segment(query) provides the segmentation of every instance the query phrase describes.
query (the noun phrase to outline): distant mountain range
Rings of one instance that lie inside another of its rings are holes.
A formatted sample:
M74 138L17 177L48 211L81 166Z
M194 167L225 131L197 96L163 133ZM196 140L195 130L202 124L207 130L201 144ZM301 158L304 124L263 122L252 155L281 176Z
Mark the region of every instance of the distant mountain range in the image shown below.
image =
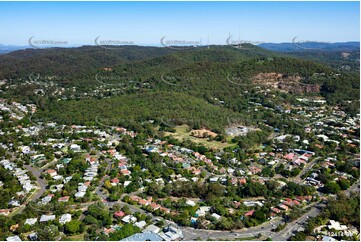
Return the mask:
M339 42L335 43L317 42L303 42L296 39L292 42L278 43L262 43L257 46L270 50L280 52L286 52L307 51L360 51L360 42ZM29 49L29 48L33 49L33 47L29 45L19 46L21 45L4 45L0 44L0 54L5 54L14 51L18 50ZM76 46L79 47L81 46Z
M5 54L13 51L20 50L24 49L31 48L30 46L24 46L8 45L4 45L0 44L0 54Z
M336 43L314 42L305 42L299 41L295 38L294 42L282 43L263 43L259 45L258 46L269 50L281 52L285 52L306 51L359 51L360 49L360 42L342 42Z

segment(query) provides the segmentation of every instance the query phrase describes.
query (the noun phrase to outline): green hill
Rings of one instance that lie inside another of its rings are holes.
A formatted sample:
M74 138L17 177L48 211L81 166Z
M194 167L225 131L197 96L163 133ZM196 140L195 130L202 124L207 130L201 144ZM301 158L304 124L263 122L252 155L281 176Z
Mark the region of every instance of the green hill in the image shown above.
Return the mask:
M154 119L159 123L164 118L197 126L204 126L219 131L224 127L228 116L237 117L243 123L259 123L273 113L257 113L249 109L249 101L258 102L265 106L274 107L280 103L292 101L292 95L323 95L330 103L344 105L346 100L359 101L359 74L339 71L324 64L281 54L250 45L245 45L240 49L229 46L214 46L176 50L167 48L128 46L120 50L109 50L98 47L86 46L78 48L64 49L59 48L15 51L0 57L0 76L8 78L21 83L28 79L30 73L36 73L40 76L55 76L56 85L66 89L61 98L68 100L56 101L61 97L48 93L42 97L34 96L33 90L42 86L36 83L32 87L16 88L10 96L32 100L41 99L41 110L37 115L61 122L84 123L93 122L97 116L109 119L122 117L138 122ZM281 81L283 90L271 88L275 96L271 102L263 93L258 92L257 86ZM357 105L347 103L346 108L357 110ZM43 78L45 84L51 78Z

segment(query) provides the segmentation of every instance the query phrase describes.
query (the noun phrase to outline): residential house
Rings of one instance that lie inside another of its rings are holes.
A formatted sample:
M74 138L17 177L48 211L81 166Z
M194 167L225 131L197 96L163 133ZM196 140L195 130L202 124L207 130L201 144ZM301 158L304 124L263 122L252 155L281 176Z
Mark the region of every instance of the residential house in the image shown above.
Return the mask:
M6 241L22 241L19 236L15 235L17 236L11 236L6 238Z
M209 212L211 208L210 206L202 206L201 208L200 206L196 212L196 217L205 216L207 212Z
M76 193L73 195L77 198L83 198L85 196L86 192L85 192L80 191Z
M182 240L183 238L183 234L181 230L173 226L169 226L165 229L165 233L161 233L159 234L163 239L167 241L172 240L170 241L178 240Z
M26 220L24 224L26 225L26 224L30 225L34 225L37 221L39 219L35 218L30 218L26 219Z
M45 172L47 173L52 177L56 176L57 175L57 171L53 169L49 169Z
M40 219L40 222L45 222L55 220L55 215L42 215Z
M289 209L289 207L283 204L279 204L278 207L283 210L288 211Z
M328 229L331 230L333 229L337 231L343 230L347 230L349 228L345 225L341 225L340 223L333 220L331 220L329 221L330 225L327 225Z
M135 222L134 225L140 228L141 229L142 229L146 226L146 222L144 221L138 221L140 222Z
M71 215L72 214L64 214L60 217L59 222L60 224L64 224L71 221L72 220Z
M111 180L111 185L114 186L118 185L120 181L118 178L115 178Z
M65 196L60 198L59 197L58 202L68 202L70 197L69 196Z
M255 211L256 210L251 210L247 212L244 214L245 217L250 216L252 216Z
M278 214L282 211L281 210L275 207L271 208L271 211L277 214Z
M148 232L137 233L122 240L120 241L160 241L164 240L164 239L155 233L146 231Z
M145 199L141 199L138 201L138 205L139 204L143 206L146 206L150 204L151 203L147 200Z
M81 151L81 147L79 145L75 144L71 144L70 146L70 150L74 151L75 152L80 152Z
M153 211L158 210L161 206L160 205L153 202L154 203L152 203L149 205L152 209Z
M142 231L145 232L159 233L161 229L157 226L152 224L148 226Z
M186 199L186 204L193 207L194 206L197 204L193 201L188 199L187 201Z
M137 220L137 218L132 215L125 215L127 216L123 217L122 221L125 223L135 223Z
M50 193L47 197L46 195L44 198L43 197L39 203L43 204L44 205L50 202L51 201L53 196L50 195Z

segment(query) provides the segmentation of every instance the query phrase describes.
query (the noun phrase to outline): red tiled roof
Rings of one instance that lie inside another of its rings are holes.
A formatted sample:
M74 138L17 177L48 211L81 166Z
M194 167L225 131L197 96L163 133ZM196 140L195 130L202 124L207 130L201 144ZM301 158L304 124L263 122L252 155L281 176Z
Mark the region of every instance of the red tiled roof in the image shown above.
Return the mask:
M290 160L292 160L294 158L295 154L291 153L290 153L286 155L285 154L284 158Z
M69 196L66 196L59 198L58 201L68 201L70 197Z
M159 209L161 206L155 203L151 203L150 206L152 209Z
M278 210L280 209L273 207L275 208L271 208L271 212L272 211L277 214L281 212L281 210Z
M247 212L243 215L246 216L252 216L255 210L251 210Z
M117 217L121 217L125 216L125 213L121 211L118 211L114 213L114 216Z

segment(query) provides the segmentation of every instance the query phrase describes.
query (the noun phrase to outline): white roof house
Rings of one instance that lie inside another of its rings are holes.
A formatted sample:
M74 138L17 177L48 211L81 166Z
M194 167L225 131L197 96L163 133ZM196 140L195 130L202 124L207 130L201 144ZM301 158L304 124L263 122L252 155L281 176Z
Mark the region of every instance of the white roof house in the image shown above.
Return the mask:
M50 196L45 196L45 197L41 199L41 204L45 204L49 203L52 199L52 197Z
M221 216L215 213L211 213L213 214L211 216L217 220L218 220L222 217Z
M186 203L187 205L192 206L192 207L196 205L196 203L195 202L191 200L187 200Z
M135 222L137 223L133 224L141 229L143 229L145 227L146 223L145 221L138 221L140 222Z
M75 195L73 195L77 198L81 198L84 197L86 193L82 191L78 191L80 192L75 193Z
M349 228L345 225L341 225L339 222L332 220L330 220L330 225L327 226L329 230L330 229L334 229L338 231L339 230L346 230Z
M45 222L53 220L55 220L55 215L42 215L40 219L40 222Z
M81 151L81 147L79 145L75 144L71 144L70 147L71 150L76 152Z
M22 241L19 236L11 236L7 238L6 237L6 241Z
M53 176L53 179L56 180L62 180L63 178L63 176L61 175L57 175Z
M158 233L160 232L160 228L157 226L152 224L148 226L144 229L144 232L149 232Z
M132 222L133 223L137 221L137 218L132 215L128 215L124 217L123 217L122 221L126 223L128 223Z
M217 182L219 179L218 177L211 177L210 180L211 183Z
M28 193L29 192L34 188L35 188L33 185L29 184L25 184L24 186L23 184L23 189Z
M59 222L60 224L64 224L71 221L72 220L71 215L72 214L64 214L60 217Z
M78 187L78 191L81 192L86 192L87 190L87 186L86 186L83 184L79 184Z
M210 206L203 206L199 208L196 212L197 215L200 216L205 216L207 212L209 212L211 208Z
M27 218L24 224L34 225L37 221L39 219L35 218L29 218L28 220Z

